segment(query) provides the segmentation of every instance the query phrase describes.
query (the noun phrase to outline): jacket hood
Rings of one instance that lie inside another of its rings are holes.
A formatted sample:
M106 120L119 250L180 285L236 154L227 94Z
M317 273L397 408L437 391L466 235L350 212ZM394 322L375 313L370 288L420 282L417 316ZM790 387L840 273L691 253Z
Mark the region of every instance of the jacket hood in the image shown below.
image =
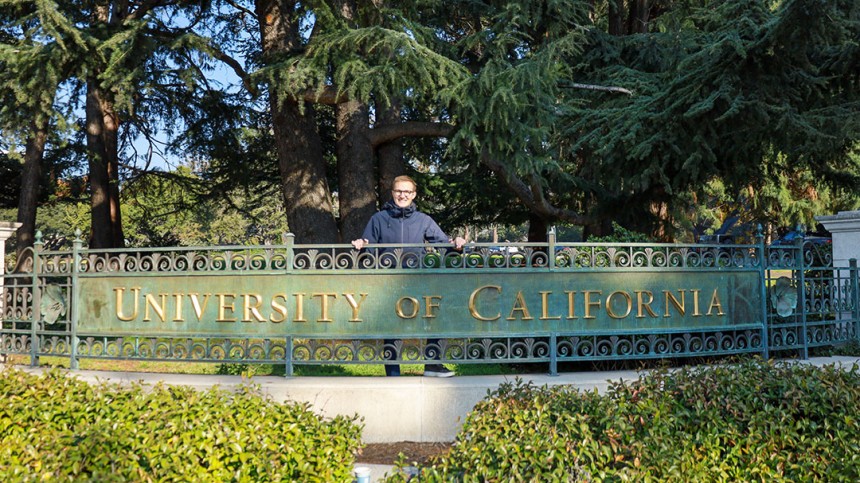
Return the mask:
M389 213L392 218L401 218L399 217L407 218L416 212L416 206L413 201L409 206L404 208L400 208L392 201L388 201L383 205L383 209Z

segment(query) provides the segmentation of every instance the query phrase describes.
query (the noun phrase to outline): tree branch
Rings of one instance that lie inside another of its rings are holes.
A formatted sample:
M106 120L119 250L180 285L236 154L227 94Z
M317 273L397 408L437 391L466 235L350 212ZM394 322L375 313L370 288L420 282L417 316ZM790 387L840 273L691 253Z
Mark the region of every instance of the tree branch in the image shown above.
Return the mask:
M565 86L570 87L576 89L580 89L600 91L616 93L621 93L629 95L633 95L634 93L627 89L621 87L609 86L604 86L587 84L573 83L564 83Z
M532 212L546 219L556 219L579 225L588 224L591 220L587 217L579 213L552 205L545 197L542 189L538 183L532 183L531 187L514 173L509 167L492 157L484 149L480 155L481 162L499 176L502 181L526 206Z
M257 89L250 77L239 62L219 49L215 48L210 45L212 55L217 59L231 67L236 75L241 79L244 87L252 96L256 97L258 93Z
M124 20L137 20L142 18L153 9L158 7L170 5L174 5L178 2L174 0L146 0L137 4L137 8L126 16Z
M231 0L227 0L226 3L232 6L239 11L256 20L257 20L257 16L255 12Z
M306 102L330 105L335 105L350 100L344 93L338 94L337 89L331 86L326 86L321 91L317 89L308 89L298 96Z
M390 142L403 137L448 137L453 133L454 127L453 125L437 122L406 121L400 123L380 125L371 130L370 135L371 144L375 148L380 145Z

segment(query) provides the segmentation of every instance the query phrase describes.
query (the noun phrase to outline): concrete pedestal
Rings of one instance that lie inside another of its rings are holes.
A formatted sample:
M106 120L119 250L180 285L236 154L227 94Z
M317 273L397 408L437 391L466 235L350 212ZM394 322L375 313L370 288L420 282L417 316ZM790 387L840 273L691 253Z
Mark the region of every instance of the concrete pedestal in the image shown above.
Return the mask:
M838 285L843 285L837 297L849 297L852 292L849 285L851 280L850 271L846 269L850 266L851 260L857 260L860 256L860 211L844 211L834 215L815 217L832 235L832 248L834 275ZM851 319L854 315L849 312L840 312L839 319ZM842 300L840 306L851 306L850 300Z
M5 243L17 230L21 225L21 223L0 221L0 322L3 318L5 313L5 302L4 277L6 268L5 257ZM0 355L0 362L5 361L5 356Z
M856 259L860 258L860 211L843 211L836 215L822 216L816 217L816 220L823 224L826 229L832 233L833 249L833 267L848 267L850 258Z

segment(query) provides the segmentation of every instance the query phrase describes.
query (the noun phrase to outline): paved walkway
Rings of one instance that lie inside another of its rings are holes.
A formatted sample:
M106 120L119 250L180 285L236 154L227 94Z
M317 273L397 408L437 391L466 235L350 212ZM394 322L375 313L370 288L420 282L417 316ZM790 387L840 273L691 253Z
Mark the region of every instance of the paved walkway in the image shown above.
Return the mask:
M566 372L557 376L534 374L518 376L463 376L444 379L421 377L299 377L255 376L251 380L276 401L292 400L309 403L316 412L329 417L339 414L360 415L364 421L363 442L368 443L387 443L404 441L423 442L448 442L453 441L466 416L476 403L501 384L519 378L537 385L570 385L585 391L605 391L611 381L638 379L636 371ZM170 385L182 385L205 389L216 385L228 389L247 383L241 376L114 372L78 370L69 372L84 381L92 382L103 381L124 383L139 382L150 384L161 382ZM847 367L860 363L860 357L838 356L812 359L797 362L817 365L838 364ZM393 468L385 465L361 465L371 467L373 482ZM39 372L47 369L17 366L29 372Z

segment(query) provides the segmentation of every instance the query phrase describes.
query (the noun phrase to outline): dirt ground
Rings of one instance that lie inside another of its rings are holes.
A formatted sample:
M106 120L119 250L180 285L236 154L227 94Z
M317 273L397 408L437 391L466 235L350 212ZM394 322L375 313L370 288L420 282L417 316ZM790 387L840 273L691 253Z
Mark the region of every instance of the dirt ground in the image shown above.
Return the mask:
M362 450L361 454L357 455L356 461L362 463L392 465L396 463L399 453L403 453L406 457L408 463L416 462L421 465L427 463L432 457L444 454L449 450L451 443L423 443L404 441L405 442L367 444Z

